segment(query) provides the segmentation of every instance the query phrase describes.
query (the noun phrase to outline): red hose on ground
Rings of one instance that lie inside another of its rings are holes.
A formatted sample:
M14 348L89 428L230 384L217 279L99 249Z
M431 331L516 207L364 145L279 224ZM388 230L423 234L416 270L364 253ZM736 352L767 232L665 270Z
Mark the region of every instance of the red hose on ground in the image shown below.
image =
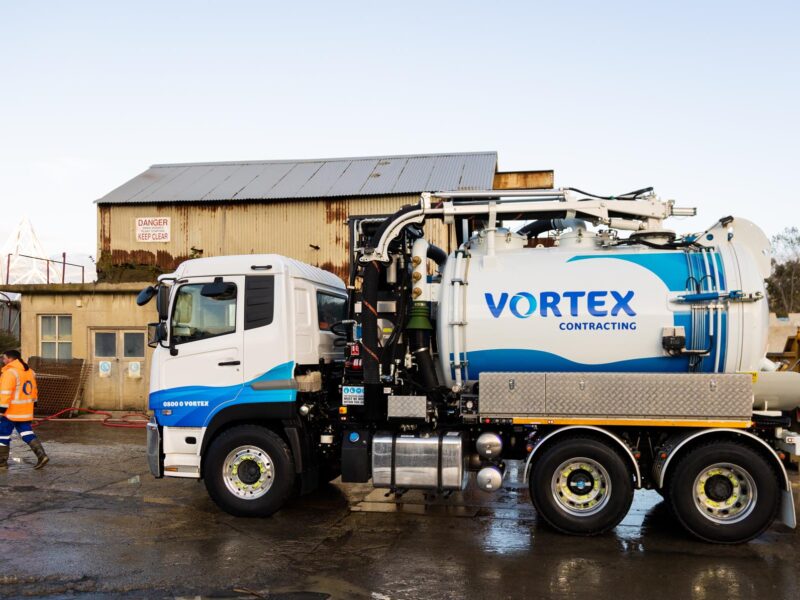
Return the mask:
M62 410L52 415L45 417L32 420L32 427L37 427L43 422L57 418L65 413L76 412L104 415L106 418L101 421L86 421L89 422L98 422L102 425L107 427L126 428L145 428L147 423L150 419L149 415L142 413L128 413L116 418L109 412L105 411L74 407L70 407ZM128 419L132 417L136 417L139 419L132 421Z

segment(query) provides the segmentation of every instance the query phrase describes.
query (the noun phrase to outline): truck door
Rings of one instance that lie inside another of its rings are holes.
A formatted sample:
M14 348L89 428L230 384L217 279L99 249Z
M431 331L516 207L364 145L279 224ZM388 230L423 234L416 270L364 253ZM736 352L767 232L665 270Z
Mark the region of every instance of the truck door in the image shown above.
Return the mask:
M244 381L252 383L259 381L283 381L288 384L294 374L294 366L293 355L290 351L291 331L295 329L293 316L290 312L285 295L288 277L284 274L246 276L246 288L244 324L244 347L248 360L244 370ZM277 401L276 394L259 393L249 397L248 401ZM253 392L252 388L246 392Z
M174 349L167 358L162 373L162 389L176 391L175 401L209 400L208 408L234 399L241 390L243 382L243 315L244 277L231 276L222 278L199 278L178 285L172 304L170 320L170 344ZM195 399L185 395L199 386Z

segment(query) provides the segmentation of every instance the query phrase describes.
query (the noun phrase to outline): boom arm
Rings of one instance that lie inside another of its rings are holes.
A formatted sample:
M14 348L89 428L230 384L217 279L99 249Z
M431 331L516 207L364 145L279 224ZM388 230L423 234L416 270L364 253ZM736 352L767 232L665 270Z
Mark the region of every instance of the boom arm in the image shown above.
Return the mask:
M596 225L602 224L618 229L637 231L660 231L664 220L671 216L695 216L696 208L677 208L672 200L664 201L654 195L632 200L614 199L593 199L581 198L565 188L548 190L500 190L423 193L418 205L405 207L388 220L379 231L373 247L365 249L359 262L389 262L388 246L408 224L422 223L428 217L438 218L449 224L461 217L483 215L488 217L489 229L494 229L498 215L513 215L515 220L522 218L545 218L559 215L586 220Z

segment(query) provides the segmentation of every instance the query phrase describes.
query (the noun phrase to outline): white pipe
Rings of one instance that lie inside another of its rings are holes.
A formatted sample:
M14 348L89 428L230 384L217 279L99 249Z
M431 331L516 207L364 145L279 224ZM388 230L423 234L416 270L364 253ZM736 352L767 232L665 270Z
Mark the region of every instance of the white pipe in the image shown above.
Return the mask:
M492 257L495 255L495 237L497 218L496 208L493 201L491 202L489 208L489 220L487 228L485 230L487 237L487 256Z
M768 359L769 358L763 357L759 364L759 371L770 372L776 372L779 368L780 365Z
M466 354L466 296L465 298L466 273L468 265L467 257L463 256L459 270L459 279L463 282L460 287L459 294L457 299L459 303L459 316L458 335L460 352L462 356L461 366L462 370L466 369L467 365Z
M718 304L716 312L717 320L717 330L714 372L720 372L721 366L724 371L724 365L720 365L721 355L722 321L723 304ZM714 290L720 293L724 292L720 285L719 275L718 271L716 258L712 251L710 258L710 260L712 267Z
M455 375L455 386L459 391L462 385L461 360L461 300L460 296L461 282L461 266L464 262L463 250L465 246L463 244L457 253L451 283L451 303L452 307L451 314L450 330L452 334L453 370Z
M387 267L386 278L387 283L391 284L395 284L397 281L397 268L398 258L399 257L395 256Z
M708 259L708 254L704 249L702 252L704 267L705 267L702 279L706 287L705 291L713 291L711 278L709 276L711 275L711 271Z
M789 371L777 371L775 372L757 372L757 381L753 384L754 400L754 408L758 411L767 407L772 410L792 410L800 406L800 373Z
M721 364L722 325L723 304L718 304L716 308L716 314L717 324L716 329L717 333L716 338L715 359L714 372L721 372L725 366Z

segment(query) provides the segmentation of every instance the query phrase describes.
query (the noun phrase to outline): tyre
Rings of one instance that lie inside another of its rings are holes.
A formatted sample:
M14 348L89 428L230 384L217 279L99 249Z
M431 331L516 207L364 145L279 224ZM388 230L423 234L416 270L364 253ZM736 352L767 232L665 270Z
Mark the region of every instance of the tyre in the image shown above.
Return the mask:
M224 431L210 443L204 463L204 479L209 495L220 508L232 515L245 517L268 516L282 508L293 492L295 480L294 463L290 450L281 437L266 428L254 425L240 425Z
M590 437L573 437L555 442L534 465L530 478L530 495L537 512L549 525L564 533L588 536L601 534L615 528L626 515L632 503L634 488L632 471L624 456L618 451L600 440Z
M780 486L777 474L765 457L745 445L735 442L712 442L698 447L685 454L669 475L668 492L674 514L685 528L696 537L709 542L732 544L743 543L760 535L772 524L778 514L780 498Z

